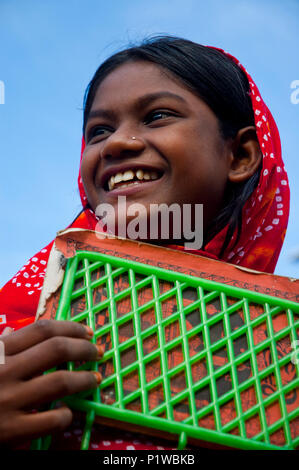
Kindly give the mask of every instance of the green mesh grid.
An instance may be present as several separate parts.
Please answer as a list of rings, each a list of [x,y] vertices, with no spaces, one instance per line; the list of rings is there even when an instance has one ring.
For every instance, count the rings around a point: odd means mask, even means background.
[[[92,327],[94,333],[93,342],[104,346],[105,352],[101,362],[68,364],[68,370],[99,370],[103,378],[101,385],[95,390],[82,393],[64,399],[70,407],[86,412],[86,422],[80,449],[88,449],[93,422],[96,415],[148,428],[152,428],[177,436],[180,450],[189,442],[208,442],[241,449],[299,449],[298,360],[293,346],[299,338],[299,304],[289,301],[124,259],[97,253],[78,251],[75,257],[68,261],[56,319],[76,321]],[[47,438],[35,445],[41,448],[48,448],[51,441]]]

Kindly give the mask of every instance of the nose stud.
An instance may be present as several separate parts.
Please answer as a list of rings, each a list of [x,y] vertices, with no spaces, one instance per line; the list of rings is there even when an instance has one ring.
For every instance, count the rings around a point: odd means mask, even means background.
[[[136,140],[136,137],[134,136],[132,136],[132,140]]]

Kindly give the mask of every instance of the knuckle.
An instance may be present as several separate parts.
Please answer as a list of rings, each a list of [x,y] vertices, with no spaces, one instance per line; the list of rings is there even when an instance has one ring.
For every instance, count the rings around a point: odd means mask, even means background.
[[[86,334],[86,330],[84,326],[84,325],[81,324],[77,322],[71,321],[69,321],[69,326],[72,330],[75,333],[79,335],[77,336],[84,336]]]
[[[89,342],[87,342],[86,347],[86,351],[90,360],[96,360],[98,358],[99,352],[96,346],[93,344]]]
[[[13,378],[15,374],[16,364],[15,360],[13,358],[7,357],[5,363],[6,364],[1,365],[0,370],[0,377],[1,389],[3,389],[4,384],[8,382]]]
[[[71,387],[70,379],[70,375],[68,372],[64,371],[57,371],[57,372],[53,374],[53,385],[59,394],[63,395],[67,395],[71,393],[72,392]]]
[[[8,410],[13,406],[14,402],[14,392],[10,389],[4,388],[6,389],[2,389],[0,395],[0,409],[4,410]]]
[[[95,388],[97,385],[97,381],[95,376],[93,372],[89,371],[85,371],[87,372],[84,372],[84,377],[82,372],[82,376],[84,379],[84,385],[86,389],[91,388]]]
[[[35,324],[35,327],[40,335],[45,339],[51,337],[54,333],[53,323],[51,320],[41,319],[42,320],[38,320]]]
[[[53,373],[51,386],[54,391],[55,389],[55,394],[59,395],[60,398],[85,390],[95,387],[96,383],[93,373],[86,371],[72,371],[74,372],[66,371],[58,371]]]
[[[49,415],[49,420],[48,422],[50,426],[53,430],[62,430],[68,425],[69,425],[72,418],[72,414],[71,410],[67,408],[63,408],[63,409],[56,410],[56,412]]]
[[[51,351],[51,355],[53,356],[54,360],[60,361],[60,360],[64,361],[69,359],[69,350],[68,343],[65,337],[57,337],[59,336],[49,339],[48,344]]]

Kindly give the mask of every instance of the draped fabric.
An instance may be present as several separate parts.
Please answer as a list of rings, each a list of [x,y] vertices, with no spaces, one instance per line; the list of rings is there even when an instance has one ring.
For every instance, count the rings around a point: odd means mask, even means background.
[[[245,73],[249,81],[251,102],[254,112],[256,132],[263,157],[262,169],[258,185],[243,207],[242,216],[243,221],[241,235],[236,246],[232,249],[237,235],[236,230],[221,260],[265,272],[273,273],[278,259],[285,236],[288,222],[290,196],[288,179],[282,158],[280,136],[275,122],[270,111],[264,102],[258,89],[252,78],[237,59],[221,49],[215,48],[230,57]],[[205,251],[192,249],[192,253],[217,259],[224,241],[228,226],[226,226],[206,245]],[[93,211],[87,209],[85,213],[86,219],[84,223],[86,227],[93,229],[98,225]],[[80,173],[79,171],[78,183],[81,201],[84,207],[87,201]],[[84,138],[82,139],[81,162],[85,146]],[[174,248],[186,250],[180,246],[170,245]]]
[[[289,212],[289,184],[281,153],[281,147],[279,133],[271,113],[264,102],[258,89],[252,78],[238,60],[223,50],[217,49],[231,58],[246,73],[250,87],[250,96],[254,113],[256,132],[263,157],[262,168],[258,185],[243,207],[241,235],[236,246],[232,249],[236,236],[235,232],[221,259],[226,262],[270,273],[274,271],[286,232]],[[33,322],[43,284],[48,258],[53,244],[53,240],[45,247],[31,258],[3,288],[0,292],[0,334],[7,325],[17,330]],[[219,255],[228,227],[224,227],[206,246],[204,251],[191,252],[219,260]],[[71,226],[95,230],[98,223],[94,213],[91,209],[85,209]],[[79,170],[78,182],[80,197],[84,208],[88,204]],[[82,140],[80,167],[85,146],[84,139]],[[173,248],[183,250],[180,246],[170,245]],[[121,448],[118,444],[115,448]]]

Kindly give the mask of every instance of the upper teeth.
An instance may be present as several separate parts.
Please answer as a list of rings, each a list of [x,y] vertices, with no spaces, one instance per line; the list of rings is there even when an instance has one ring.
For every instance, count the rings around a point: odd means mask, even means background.
[[[155,171],[144,171],[141,169],[136,170],[138,171],[132,170],[128,170],[122,173],[120,172],[115,175],[110,177],[108,181],[108,186],[109,190],[113,189],[116,183],[117,183],[133,180],[136,174],[137,179],[140,180],[150,180],[150,179],[154,180],[158,178],[158,173]]]

